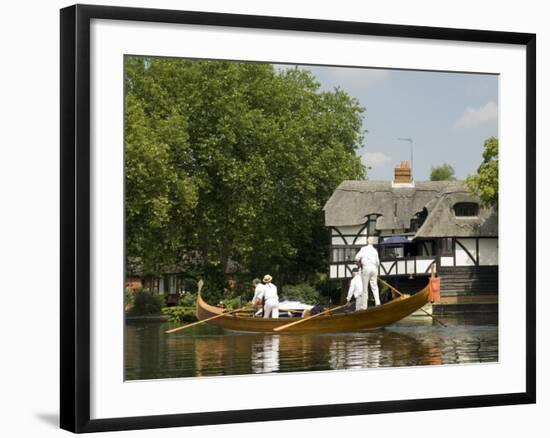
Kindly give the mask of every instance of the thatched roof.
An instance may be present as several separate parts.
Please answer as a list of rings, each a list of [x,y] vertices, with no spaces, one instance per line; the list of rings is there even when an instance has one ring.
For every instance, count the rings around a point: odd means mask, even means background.
[[[410,221],[425,208],[429,214],[415,237],[434,237],[453,236],[457,237],[474,236],[498,236],[498,217],[495,210],[481,208],[478,218],[456,218],[452,207],[458,202],[479,202],[478,198],[470,194],[462,181],[420,181],[408,186],[397,186],[388,181],[344,181],[337,188],[324,207],[325,215],[325,225],[330,226],[351,226],[365,224],[369,214],[378,214],[376,229],[382,231],[396,229],[410,229]]]
[[[428,217],[417,232],[414,238],[424,238],[449,236],[456,237],[498,237],[498,211],[494,208],[480,208],[478,216],[473,218],[463,217],[456,217],[453,210],[453,206],[459,202],[479,202],[479,199],[466,192],[454,192],[450,193],[443,193],[431,207],[428,211]]]

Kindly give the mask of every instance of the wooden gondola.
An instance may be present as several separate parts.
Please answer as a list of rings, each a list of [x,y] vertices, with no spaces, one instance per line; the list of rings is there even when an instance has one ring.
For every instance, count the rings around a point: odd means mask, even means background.
[[[395,298],[391,301],[378,306],[372,306],[366,310],[329,313],[286,328],[280,331],[274,329],[298,320],[301,317],[289,318],[277,318],[279,319],[255,317],[249,313],[243,312],[230,313],[226,315],[218,316],[224,313],[224,309],[212,306],[203,300],[200,293],[198,295],[196,313],[199,320],[210,319],[207,323],[233,331],[263,333],[330,333],[353,332],[382,327],[396,322],[411,314],[428,303],[430,291],[429,285],[412,296],[405,295]]]

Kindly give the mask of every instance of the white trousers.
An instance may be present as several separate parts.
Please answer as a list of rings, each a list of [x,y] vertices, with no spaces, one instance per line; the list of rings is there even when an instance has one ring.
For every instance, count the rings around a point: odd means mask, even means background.
[[[274,301],[268,300],[264,305],[264,318],[270,318],[268,317],[277,318],[279,317],[279,303],[278,301]]]
[[[369,300],[368,299],[368,285],[370,285],[375,301],[375,305],[380,305],[379,289],[377,284],[378,268],[374,265],[370,265],[363,266],[361,270],[361,274],[363,287],[363,296],[365,301]]]
[[[363,293],[355,298],[355,306],[356,310],[366,310],[368,307],[368,303],[367,296],[363,291]]]

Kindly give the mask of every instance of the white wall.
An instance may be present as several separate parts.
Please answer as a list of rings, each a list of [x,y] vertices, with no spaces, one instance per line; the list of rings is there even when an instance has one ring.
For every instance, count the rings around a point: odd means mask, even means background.
[[[476,239],[472,238],[458,238],[455,247],[455,252],[456,266],[473,266],[477,257],[479,257],[479,266],[491,266],[498,265],[498,239],[494,238],[485,238],[479,239],[478,248],[476,248]],[[449,266],[449,259],[451,267],[453,264],[452,258],[446,258],[442,257],[441,266]],[[473,261],[469,254],[468,256],[468,251],[474,259]],[[458,243],[459,243],[463,246],[461,247]],[[477,253],[479,250],[479,256]]]
[[[2,435],[11,437],[38,436],[43,438],[70,436],[56,427],[58,407],[58,272],[59,230],[58,163],[58,9],[72,2],[55,0],[44,2],[30,0],[23,2],[6,2],[3,6],[0,30],[2,45],[2,67],[0,71],[0,89],[2,114],[0,187],[2,199],[0,267],[2,274],[3,311],[0,320],[4,354],[0,362],[2,421],[0,428]],[[538,123],[539,165],[538,218],[539,316],[538,320],[539,370],[548,369],[549,321],[540,317],[548,303],[542,292],[548,288],[543,282],[547,256],[542,250],[550,245],[550,237],[542,232],[543,223],[548,222],[550,183],[544,180],[542,165],[550,159],[550,152],[541,146],[550,142],[548,125],[543,122],[549,119],[549,85],[550,33],[545,2],[530,0],[519,2],[501,2],[496,0],[451,2],[429,1],[358,2],[354,0],[302,2],[283,0],[261,2],[250,0],[188,0],[184,1],[164,0],[150,1],[100,0],[101,4],[171,8],[377,22],[533,32],[538,32]],[[290,421],[264,424],[258,423],[119,433],[99,436],[185,437],[277,437],[281,435],[330,437],[357,432],[379,437],[392,436],[423,437],[439,429],[446,438],[485,436],[518,437],[530,430],[532,436],[544,436],[549,408],[550,380],[539,373],[539,404],[535,405]],[[21,280],[39,279],[39,287],[31,287]],[[23,307],[18,307],[22,290],[27,300]]]
[[[465,238],[456,240],[466,249],[463,249],[457,242],[455,245],[455,254],[456,266],[471,266],[475,265],[476,253],[476,239],[470,238],[472,239]],[[474,259],[474,260],[467,254],[470,253]]]
[[[357,236],[359,233],[359,236],[354,244],[361,245],[365,245],[367,233],[366,228],[363,224],[359,226],[343,226],[335,227],[338,231],[334,229],[331,230],[332,236],[332,245],[343,245],[347,243],[349,245],[353,244],[354,237],[348,237],[351,236]],[[346,243],[341,236],[341,235],[346,239]]]
[[[479,265],[498,265],[498,239],[493,239],[488,238],[484,239],[479,239]]]

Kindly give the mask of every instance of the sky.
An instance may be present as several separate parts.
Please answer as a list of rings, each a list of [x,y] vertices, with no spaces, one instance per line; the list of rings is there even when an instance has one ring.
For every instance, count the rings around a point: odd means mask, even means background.
[[[485,74],[333,67],[308,66],[300,67],[311,71],[324,90],[331,90],[338,86],[357,99],[365,109],[363,127],[367,132],[362,146],[357,152],[368,167],[368,180],[392,180],[394,167],[401,161],[411,159],[411,143],[398,138],[411,138],[413,146],[413,176],[416,181],[429,180],[431,167],[447,163],[454,167],[457,179],[464,179],[467,175],[475,173],[481,161],[484,140],[491,136],[498,137],[498,76]]]

